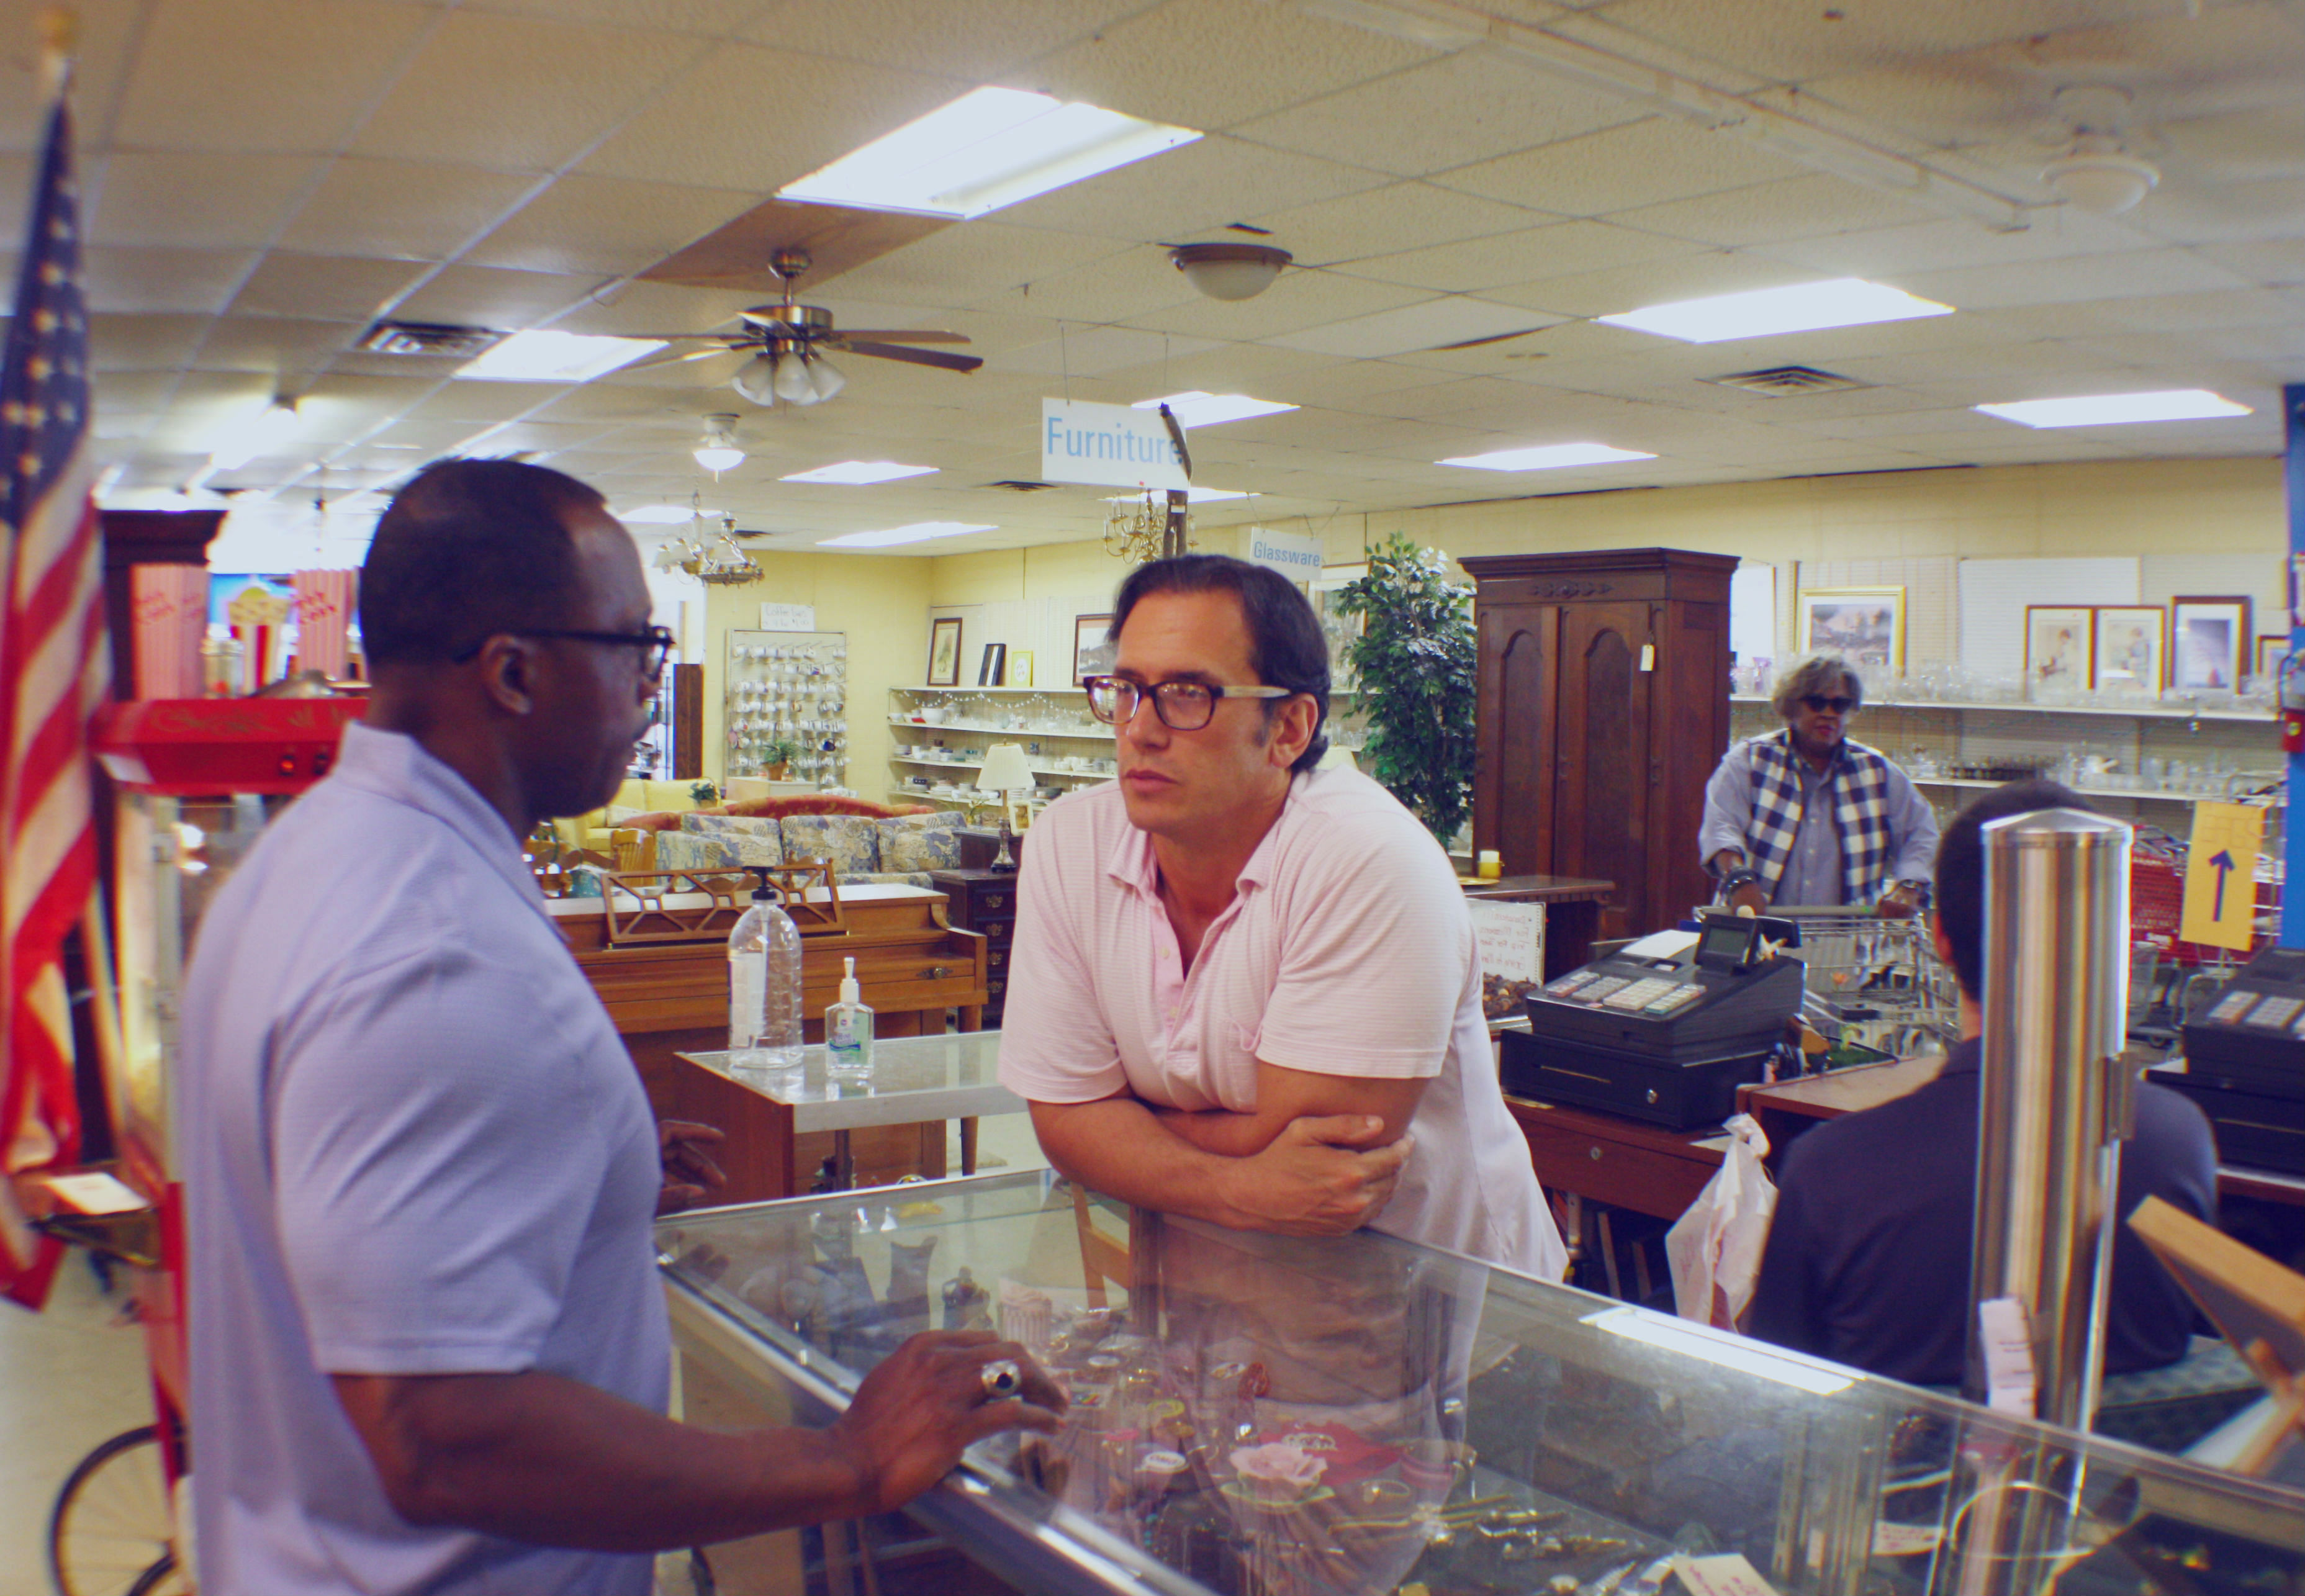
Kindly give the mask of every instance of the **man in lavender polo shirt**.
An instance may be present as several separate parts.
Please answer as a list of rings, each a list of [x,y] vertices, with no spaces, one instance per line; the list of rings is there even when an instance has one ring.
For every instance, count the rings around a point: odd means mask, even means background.
[[[1116,727],[1119,781],[1058,801],[1033,828],[1025,860],[1000,1056],[1002,1082],[1028,1099],[1042,1146],[1061,1173],[1126,1201],[1241,1227],[1306,1235],[1339,1234],[1364,1225],[1552,1280],[1565,1272],[1567,1256],[1532,1172],[1526,1142],[1503,1105],[1481,1004],[1481,974],[1468,908],[1444,852],[1420,823],[1377,784],[1349,769],[1319,770],[1329,686],[1326,645],[1306,598],[1275,573],[1224,556],[1195,555],[1147,564],[1126,581],[1116,601],[1114,674],[1089,680],[1092,710]]]
[[[508,462],[454,461],[428,468],[386,511],[362,572],[361,616],[375,684],[366,725],[349,728],[336,769],[275,822],[224,888],[200,929],[182,1021],[180,1124],[191,1265],[190,1344],[199,1587],[219,1593],[647,1592],[652,1550],[885,1510],[936,1482],[968,1442],[999,1429],[1054,1424],[1043,1407],[992,1399],[987,1361],[1023,1354],[981,1334],[916,1336],[872,1373],[830,1429],[707,1432],[665,1417],[670,1346],[651,1228],[662,1188],[702,1194],[653,1123],[634,1068],[526,870],[519,841],[542,818],[589,811],[616,790],[667,655],[633,542],[591,488],[557,472]],[[1025,1396],[1059,1406],[1062,1399],[1025,1363]]]

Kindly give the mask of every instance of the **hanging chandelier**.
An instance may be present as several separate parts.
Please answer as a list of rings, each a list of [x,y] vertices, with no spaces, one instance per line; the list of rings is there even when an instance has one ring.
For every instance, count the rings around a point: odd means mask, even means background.
[[[1103,537],[1104,546],[1110,556],[1136,565],[1162,556],[1170,514],[1165,497],[1147,489],[1139,499],[1116,498],[1110,501]],[[1191,537],[1191,522],[1188,513],[1185,520],[1184,551],[1196,547]]]
[[[699,497],[693,496],[689,535],[670,537],[659,549],[651,563],[659,570],[680,570],[710,584],[736,586],[762,581],[765,573],[735,541],[736,519],[733,514],[723,513],[718,535],[709,535]]]

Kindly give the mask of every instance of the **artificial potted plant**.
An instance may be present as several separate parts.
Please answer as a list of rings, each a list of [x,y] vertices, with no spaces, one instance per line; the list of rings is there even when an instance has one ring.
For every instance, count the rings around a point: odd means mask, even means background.
[[[799,756],[801,750],[797,741],[789,738],[777,737],[770,740],[762,746],[761,757],[768,779],[782,781],[787,779],[790,764]]]
[[[1362,769],[1389,790],[1448,848],[1467,822],[1476,764],[1476,635],[1471,614],[1472,589],[1447,580],[1446,556],[1397,532],[1382,546],[1369,552],[1367,573],[1341,590],[1334,602],[1339,612],[1363,618],[1363,632],[1348,646],[1348,661],[1358,679],[1361,711],[1371,730],[1359,757]]]

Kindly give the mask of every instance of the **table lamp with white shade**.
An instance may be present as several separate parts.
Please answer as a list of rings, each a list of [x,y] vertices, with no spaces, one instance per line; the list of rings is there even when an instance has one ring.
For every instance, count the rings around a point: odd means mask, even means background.
[[[1036,782],[1024,748],[1017,743],[994,744],[989,748],[975,783],[979,790],[1000,794],[1001,800],[1000,851],[990,868],[998,870],[1013,870],[1018,868],[1011,848],[1013,836],[1010,812],[1013,794],[1032,790]]]

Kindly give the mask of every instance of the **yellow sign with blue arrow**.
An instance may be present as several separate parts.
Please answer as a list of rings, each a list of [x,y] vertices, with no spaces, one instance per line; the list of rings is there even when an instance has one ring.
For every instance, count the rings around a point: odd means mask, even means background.
[[[2264,811],[2250,805],[2200,802],[2196,807],[2185,880],[2180,939],[2190,942],[2246,951],[2252,944],[2255,927],[2256,873],[2262,844]]]

